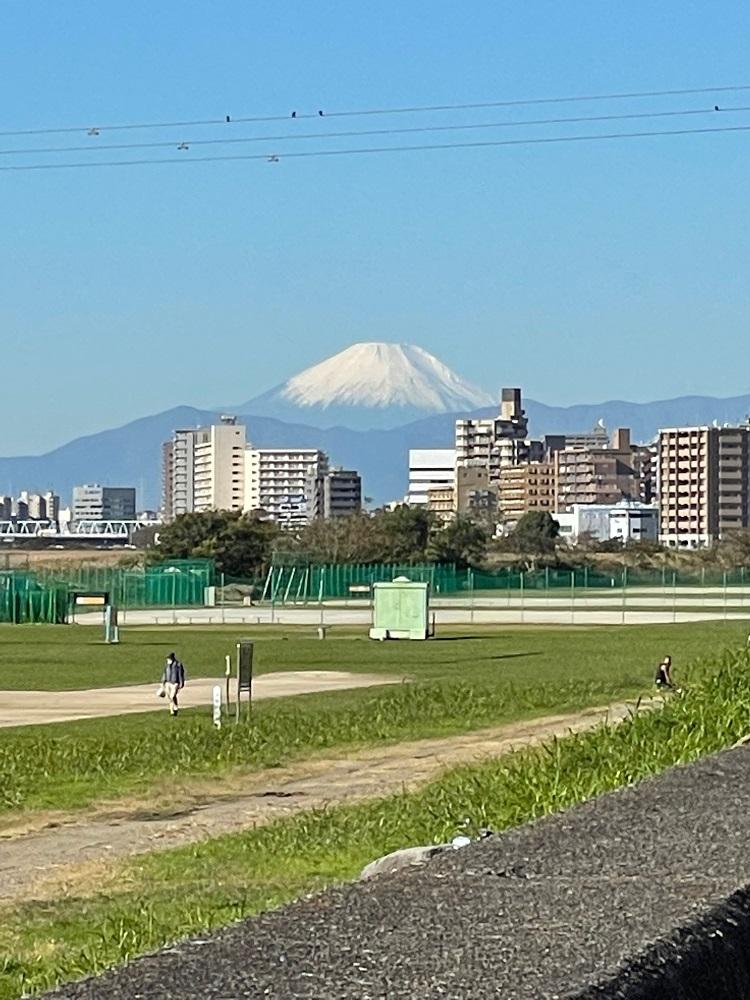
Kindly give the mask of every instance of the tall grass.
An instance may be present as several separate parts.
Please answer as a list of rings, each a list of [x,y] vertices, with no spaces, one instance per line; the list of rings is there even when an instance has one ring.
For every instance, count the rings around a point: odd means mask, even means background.
[[[0,735],[0,811],[31,807],[49,808],[78,806],[171,776],[221,774],[235,768],[254,769],[276,765],[311,752],[481,727],[500,721],[567,707],[608,702],[617,690],[605,682],[588,681],[528,685],[446,682],[403,684],[352,700],[332,699],[322,706],[298,698],[292,703],[262,703],[253,710],[252,719],[215,730],[204,713],[187,714],[174,721],[162,718],[157,725],[140,725],[137,719],[121,720],[109,727],[98,726],[95,735],[86,735],[86,726],[78,725],[58,733],[55,727],[33,727]],[[619,691],[638,690],[638,680],[622,678]]]
[[[26,905],[0,913],[0,953],[5,952],[5,968],[0,963],[0,1000],[8,1000],[112,965],[186,935],[215,927],[263,910],[321,886],[353,877],[368,860],[404,845],[445,840],[469,819],[473,827],[488,826],[498,831],[568,807],[593,796],[641,780],[674,764],[687,762],[730,745],[750,731],[750,655],[729,652],[715,661],[698,665],[685,680],[685,693],[669,698],[661,709],[637,714],[623,723],[552,741],[541,748],[520,751],[487,763],[453,769],[418,793],[396,795],[360,805],[308,812],[286,821],[167,852],[145,855],[118,865],[104,890],[92,897]],[[400,697],[423,697],[412,691]],[[477,704],[467,691],[468,705]]]

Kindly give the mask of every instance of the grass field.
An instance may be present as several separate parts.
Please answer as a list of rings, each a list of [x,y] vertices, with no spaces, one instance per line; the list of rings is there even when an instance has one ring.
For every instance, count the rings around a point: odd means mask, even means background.
[[[110,866],[78,894],[59,901],[29,903],[0,910],[0,1000],[9,1000],[60,981],[92,973],[183,936],[222,925],[331,883],[354,877],[368,860],[407,844],[440,842],[463,828],[464,816],[471,819],[470,831],[484,824],[498,831],[560,809],[731,744],[750,730],[750,657],[744,652],[722,656],[691,671],[684,696],[672,698],[663,710],[640,714],[618,726],[559,740],[547,747],[449,772],[419,792],[399,795],[365,804],[303,814],[291,820],[180,849],[145,856]]]
[[[105,646],[98,629],[90,626],[0,625],[0,690],[67,690],[158,681],[166,654],[174,649],[186,665],[188,676],[223,676],[225,654],[233,654],[237,638],[246,635],[256,641],[254,670],[258,673],[290,669],[332,669],[404,675],[424,680],[447,680],[541,682],[628,679],[647,683],[661,657],[670,652],[676,666],[729,645],[744,645],[748,627],[742,621],[638,626],[493,626],[453,627],[429,642],[375,642],[368,639],[364,627],[332,627],[325,642],[317,639],[314,627],[264,626],[242,630],[227,626],[128,627],[119,646]]]
[[[75,809],[105,800],[157,789],[176,775],[204,777],[271,767],[318,752],[478,729],[519,718],[608,703],[650,689],[655,664],[667,651],[673,656],[678,680],[681,666],[691,660],[744,644],[744,623],[699,624],[613,628],[525,628],[458,631],[439,640],[422,643],[374,643],[349,629],[322,642],[301,631],[262,630],[258,639],[257,657],[260,670],[332,667],[407,675],[414,683],[389,689],[351,691],[258,703],[251,724],[227,726],[218,734],[209,723],[208,710],[187,711],[175,722],[158,713],[0,730],[0,810],[7,814],[25,809]],[[231,649],[237,633],[230,629],[129,629],[126,643],[114,648],[104,646],[86,629],[20,625],[0,630],[0,687],[72,688],[156,679],[164,653],[174,646],[196,673],[222,672],[224,651]]]

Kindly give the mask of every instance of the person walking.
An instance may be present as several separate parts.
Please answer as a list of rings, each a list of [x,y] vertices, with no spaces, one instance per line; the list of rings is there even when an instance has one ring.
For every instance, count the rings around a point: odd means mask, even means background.
[[[670,655],[666,655],[657,667],[655,678],[655,683],[658,688],[673,688],[672,675],[671,677],[672,660]]]
[[[178,660],[174,652],[170,652],[166,660],[162,677],[161,687],[169,704],[170,715],[174,717],[178,714],[179,707],[178,702],[178,693],[185,685],[185,672],[183,664]]]

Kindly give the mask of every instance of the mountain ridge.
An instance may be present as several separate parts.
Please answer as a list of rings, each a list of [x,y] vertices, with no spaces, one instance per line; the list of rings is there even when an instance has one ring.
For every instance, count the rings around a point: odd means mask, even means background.
[[[43,454],[0,458],[0,493],[55,488],[68,503],[73,485],[86,482],[135,486],[142,490],[138,504],[146,509],[158,506],[161,446],[177,427],[196,426],[215,420],[222,411],[181,406],[142,417],[121,426],[83,436]],[[378,503],[403,496],[407,488],[408,448],[452,447],[454,420],[459,416],[493,416],[499,407],[486,407],[466,413],[443,413],[418,419],[397,427],[366,430],[336,426],[325,428],[254,414],[237,414],[248,427],[248,439],[257,446],[307,446],[324,448],[334,464],[361,470],[365,493]],[[636,441],[651,441],[660,427],[744,422],[750,410],[750,394],[725,398],[689,396],[643,404],[622,401],[555,407],[529,399],[524,401],[532,436],[588,430],[601,418],[608,428],[630,426]]]

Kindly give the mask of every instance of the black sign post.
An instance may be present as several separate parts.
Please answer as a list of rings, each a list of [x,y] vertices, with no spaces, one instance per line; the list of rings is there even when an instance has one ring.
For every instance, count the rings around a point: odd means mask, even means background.
[[[241,695],[246,692],[248,696],[248,709],[252,701],[252,688],[254,643],[248,639],[241,639],[237,644],[237,690],[236,721],[238,722],[240,717]]]

